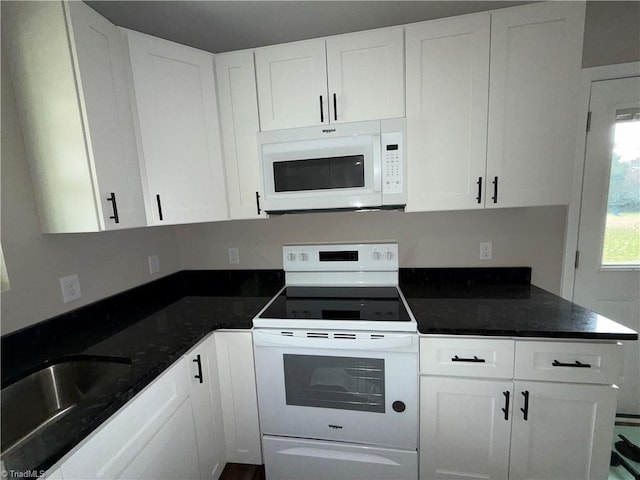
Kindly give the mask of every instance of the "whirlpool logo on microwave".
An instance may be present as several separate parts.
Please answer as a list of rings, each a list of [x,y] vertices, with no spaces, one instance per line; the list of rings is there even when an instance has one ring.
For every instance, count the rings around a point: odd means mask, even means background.
[[[337,425],[329,424],[328,426],[333,429],[341,429],[344,427],[341,425]]]
[[[336,131],[336,129],[334,128],[328,128],[326,129],[322,129],[322,133],[331,133]]]

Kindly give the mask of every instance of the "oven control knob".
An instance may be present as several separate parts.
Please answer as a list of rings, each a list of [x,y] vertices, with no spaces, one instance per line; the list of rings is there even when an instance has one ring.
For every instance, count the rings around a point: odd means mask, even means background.
[[[294,253],[290,253],[287,255],[287,259],[290,261],[295,261],[296,259],[296,254]]]
[[[386,254],[386,259],[388,260],[392,260],[394,256],[393,252],[389,251],[387,251]]]
[[[394,401],[392,405],[393,410],[396,412],[400,413],[405,411],[406,407],[405,403],[401,401]]]
[[[306,253],[300,253],[300,260],[303,261],[307,261],[308,259],[308,254]]]
[[[380,252],[376,251],[374,251],[372,255],[372,257],[374,260],[378,260],[382,257],[381,256]]]

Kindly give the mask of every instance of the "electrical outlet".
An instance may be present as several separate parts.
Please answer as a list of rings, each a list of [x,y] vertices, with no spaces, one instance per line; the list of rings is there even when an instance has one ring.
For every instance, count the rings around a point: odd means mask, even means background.
[[[159,272],[160,268],[159,255],[152,255],[148,256],[149,269],[150,275],[152,275]]]
[[[479,257],[480,260],[488,260],[492,259],[492,242],[480,242]]]
[[[238,247],[233,247],[228,249],[228,253],[229,263],[232,264],[240,264],[239,251]]]
[[[68,303],[80,299],[82,295],[81,292],[79,278],[77,274],[59,278],[64,303]]]

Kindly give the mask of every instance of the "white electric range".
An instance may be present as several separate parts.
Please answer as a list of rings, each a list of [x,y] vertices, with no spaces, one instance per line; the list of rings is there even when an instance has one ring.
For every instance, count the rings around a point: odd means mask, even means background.
[[[282,247],[286,285],[254,319],[254,347],[263,450],[267,480],[286,479],[417,479],[418,397],[418,346],[417,325],[398,286],[398,247],[396,243],[346,245],[299,245]]]

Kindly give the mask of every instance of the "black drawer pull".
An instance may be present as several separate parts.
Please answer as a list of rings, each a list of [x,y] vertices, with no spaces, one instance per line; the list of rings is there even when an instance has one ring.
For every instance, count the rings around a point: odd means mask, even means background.
[[[475,354],[473,358],[461,358],[457,356],[459,355],[456,355],[450,359],[453,362],[458,362],[479,363],[484,363],[487,361],[484,359],[478,358]]]
[[[159,219],[161,221],[163,221],[163,214],[161,201],[159,193],[158,195],[157,193],[156,197],[158,209]]]
[[[501,409],[503,411],[504,415],[504,420],[506,421],[508,420],[509,410],[510,396],[510,392],[506,390],[503,394],[505,398],[505,407]]]
[[[482,203],[481,202],[482,196],[482,177],[478,177],[477,186],[478,184],[478,194],[476,198],[478,204]]]
[[[334,120],[336,121],[338,120],[337,115],[337,97],[335,92],[333,95],[333,104],[334,116]]]
[[[324,123],[324,119],[323,102],[323,96],[321,95],[319,96],[320,110],[320,117],[321,123]]]
[[[591,364],[583,363],[577,360],[573,363],[564,363],[557,361],[559,360],[554,360],[552,364],[552,366],[557,367],[564,367],[585,368],[591,368]]]
[[[260,202],[260,196],[259,192],[255,191],[257,209],[257,214],[260,215],[262,210],[261,211]]]
[[[198,367],[198,374],[195,375],[194,378],[199,379],[199,383],[203,383],[202,367],[200,354],[198,354],[195,359],[191,360],[196,363]]]
[[[523,414],[523,417],[524,421],[528,421],[529,405],[529,391],[525,391],[521,392],[524,397],[524,408],[520,408],[520,410]]]
[[[494,187],[494,193],[492,197],[491,198],[494,204],[496,204],[498,200],[498,178],[496,175],[493,180],[492,183]]]

